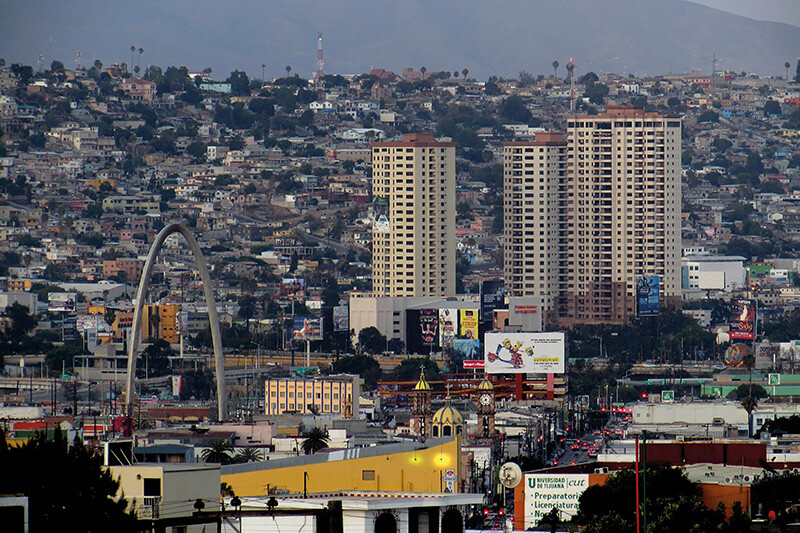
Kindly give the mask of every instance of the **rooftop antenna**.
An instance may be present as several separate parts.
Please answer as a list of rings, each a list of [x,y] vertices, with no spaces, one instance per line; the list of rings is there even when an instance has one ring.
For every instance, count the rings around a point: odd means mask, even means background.
[[[321,85],[324,74],[323,38],[321,32],[318,33],[317,54],[317,67],[315,72],[313,76],[315,82],[317,86]]]
[[[41,73],[43,68],[44,58],[44,54],[40,51],[39,56],[37,62],[37,72]]]
[[[570,114],[575,114],[575,88],[574,71],[575,67],[574,58],[571,57],[569,62],[566,67],[568,73],[570,85]]]

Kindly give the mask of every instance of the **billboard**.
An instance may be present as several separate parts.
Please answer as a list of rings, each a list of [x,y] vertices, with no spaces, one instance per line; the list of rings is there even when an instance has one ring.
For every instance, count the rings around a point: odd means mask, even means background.
[[[421,340],[424,345],[435,345],[438,339],[438,325],[439,317],[438,310],[432,309],[423,309],[420,313]]]
[[[459,315],[459,332],[458,337],[464,339],[478,339],[478,310],[474,309],[461,309],[458,311]]]
[[[515,327],[517,331],[538,332],[543,330],[542,301],[540,297],[529,297],[508,297],[508,304],[509,313],[508,320],[508,325]]]
[[[455,354],[466,360],[478,360],[483,364],[483,359],[481,358],[480,347],[480,343],[479,339],[455,339],[453,342],[453,349]]]
[[[292,333],[292,339],[297,340],[322,340],[322,318],[314,317],[295,317]]]
[[[730,331],[729,335],[732,340],[754,340],[754,328],[756,317],[756,308],[754,300],[744,299],[734,299],[731,303],[730,326]]]
[[[52,292],[48,294],[48,311],[55,312],[71,312],[76,310],[77,293],[67,292]]]
[[[486,373],[492,374],[505,373],[565,373],[565,335],[561,332],[533,333],[511,333],[495,332],[485,334],[484,356]]]
[[[456,336],[458,323],[458,310],[454,309],[439,309],[439,321],[440,343],[441,346],[451,345]]]
[[[388,198],[376,196],[373,200],[373,231],[376,232],[385,233],[391,231],[391,226],[388,215],[389,213],[389,203]]]
[[[480,308],[480,320],[484,323],[491,323],[493,320],[493,314],[494,310],[504,307],[505,293],[505,288],[504,281],[500,280],[494,280],[492,281],[485,281],[481,283]]]
[[[333,319],[333,326],[334,331],[349,331],[349,309],[347,305],[341,306],[335,306],[332,313]]]
[[[554,507],[560,509],[562,519],[566,520],[575,516],[578,511],[580,497],[589,486],[589,474],[525,474],[524,481],[524,526],[525,530],[535,528],[539,523]]]
[[[731,344],[726,350],[723,355],[723,361],[727,367],[740,367],[744,366],[749,353],[747,345],[740,343],[735,344]]]
[[[637,278],[636,283],[637,316],[657,316],[659,313],[659,276],[642,276]]]

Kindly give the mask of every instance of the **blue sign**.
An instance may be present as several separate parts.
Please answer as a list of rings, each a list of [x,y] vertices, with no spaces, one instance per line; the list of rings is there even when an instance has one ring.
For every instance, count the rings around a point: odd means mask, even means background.
[[[637,316],[657,316],[659,313],[659,276],[643,276],[638,278],[636,283],[637,311]]]

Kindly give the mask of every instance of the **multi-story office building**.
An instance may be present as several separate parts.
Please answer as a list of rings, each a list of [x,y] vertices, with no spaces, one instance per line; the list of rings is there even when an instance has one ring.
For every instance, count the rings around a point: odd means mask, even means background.
[[[277,415],[287,413],[339,415],[343,418],[352,418],[358,415],[359,405],[359,377],[351,375],[339,375],[316,379],[297,379],[293,378],[275,379],[269,379],[265,381],[265,415]]]
[[[507,143],[504,147],[504,228],[505,238],[504,257],[506,284],[506,291],[509,296],[536,296],[541,298],[545,311],[554,311],[558,293],[559,261],[559,188],[565,176],[567,145],[564,133],[539,133],[534,141]]]
[[[375,222],[373,228],[373,293],[377,296],[440,296],[455,295],[455,143],[436,141],[432,134],[405,134],[401,141],[375,142],[372,147],[372,165],[373,211]]]
[[[511,295],[540,296],[548,316],[556,316],[561,326],[582,323],[625,323],[636,314],[636,280],[642,276],[658,276],[661,305],[680,304],[680,149],[681,123],[679,117],[645,112],[641,107],[609,106],[607,112],[597,115],[577,115],[568,117],[565,143],[560,144],[556,135],[541,136],[531,143],[513,143],[505,147],[506,218],[505,225],[506,253],[506,276]]]

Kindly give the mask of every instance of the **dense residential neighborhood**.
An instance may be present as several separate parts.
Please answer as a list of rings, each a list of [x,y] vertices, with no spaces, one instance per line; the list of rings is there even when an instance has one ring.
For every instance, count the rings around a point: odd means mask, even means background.
[[[286,76],[263,80],[245,72],[152,65],[114,64],[71,69],[56,59],[48,67],[0,63],[0,418],[4,426],[0,460],[37,445],[65,462],[87,446],[104,451],[104,464],[90,470],[115,478],[118,508],[104,509],[98,525],[137,519],[140,530],[194,531],[206,522],[236,532],[229,509],[244,510],[254,526],[299,528],[307,515],[318,525],[348,517],[353,531],[439,531],[512,527],[523,530],[569,523],[601,532],[600,500],[614,501],[650,438],[651,476],[676,495],[704,486],[683,511],[665,511],[665,531],[711,531],[753,518],[779,525],[797,517],[796,500],[778,498],[770,479],[798,475],[800,308],[800,59],[782,78],[730,71],[672,73],[648,77],[584,72],[572,61],[547,73],[476,79],[467,68],[445,71],[423,66],[346,75],[322,73],[320,33],[320,69],[308,80],[285,68]],[[575,199],[586,189],[577,168],[623,171],[622,154],[612,161],[611,130],[641,156],[626,163],[651,183],[669,182],[670,162],[677,163],[673,199],[653,185],[637,209],[663,208],[667,215],[645,227],[669,241],[669,205],[676,205],[673,271],[653,240],[636,241],[632,193],[626,205],[631,241],[653,255],[652,266],[603,289],[626,305],[609,319],[580,306],[596,300],[605,250],[587,240],[600,232],[613,187],[587,191],[586,213]],[[534,505],[528,489],[558,474],[580,481],[582,491]],[[597,283],[565,313],[556,293],[573,267]],[[548,343],[560,346],[551,368],[532,370],[522,362]],[[573,265],[564,259],[569,226],[575,250],[589,248],[596,265]],[[646,313],[638,283],[654,278],[654,302]],[[534,258],[533,243],[546,229],[557,237]],[[677,144],[668,149],[658,128],[671,128]],[[521,215],[520,198],[530,207],[552,206]],[[183,229],[198,241],[201,257],[193,251]],[[540,335],[525,351],[520,335]],[[702,522],[707,529],[690,529],[683,520]],[[432,256],[443,274],[424,263]],[[411,280],[422,271],[421,291]]]

